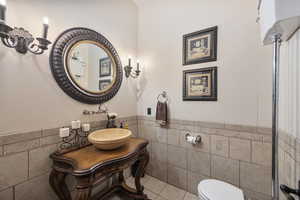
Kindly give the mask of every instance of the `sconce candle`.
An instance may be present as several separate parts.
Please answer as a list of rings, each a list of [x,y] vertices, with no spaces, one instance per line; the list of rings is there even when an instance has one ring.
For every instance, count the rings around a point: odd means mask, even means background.
[[[43,38],[46,39],[47,39],[49,24],[48,26],[49,22],[49,19],[46,17],[44,17],[43,20]]]
[[[138,60],[137,63],[137,71],[140,71],[140,64]]]
[[[6,0],[0,0],[0,24],[1,22],[4,23],[5,22],[5,18],[6,8]]]
[[[128,66],[131,67],[131,57],[129,57],[129,62]]]

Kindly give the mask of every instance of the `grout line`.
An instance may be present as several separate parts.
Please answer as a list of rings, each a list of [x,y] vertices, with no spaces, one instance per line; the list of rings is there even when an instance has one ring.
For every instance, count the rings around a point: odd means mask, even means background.
[[[252,155],[253,147],[253,141],[250,140],[250,161],[252,164],[253,160],[253,156],[252,158],[253,153]]]
[[[29,151],[28,149],[27,154],[27,180],[29,180],[29,174],[30,172],[29,168],[30,164],[28,163],[30,162],[29,159],[30,161],[29,155],[30,157]]]
[[[231,159],[231,149],[230,138],[228,138],[228,159]]]
[[[16,198],[15,195],[16,197],[15,192],[15,186],[12,187],[13,196],[13,200],[17,199]]]
[[[239,187],[241,187],[241,161],[239,161]]]

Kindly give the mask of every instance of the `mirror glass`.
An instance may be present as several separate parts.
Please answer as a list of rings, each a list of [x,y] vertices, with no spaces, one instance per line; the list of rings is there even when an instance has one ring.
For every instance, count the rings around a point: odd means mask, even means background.
[[[95,42],[91,41],[80,41],[74,45],[68,52],[67,59],[67,70],[71,78],[76,84],[80,89],[86,91],[90,93],[101,93],[111,88],[115,80],[116,67],[112,58],[103,47],[99,44]]]

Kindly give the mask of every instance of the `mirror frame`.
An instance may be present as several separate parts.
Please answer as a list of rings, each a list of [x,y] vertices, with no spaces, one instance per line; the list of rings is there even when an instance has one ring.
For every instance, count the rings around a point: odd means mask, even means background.
[[[100,104],[105,102],[109,100],[114,97],[120,88],[122,82],[123,76],[123,68],[119,57],[117,52],[113,46],[104,36],[97,32],[87,28],[78,27],[69,29],[60,34],[53,45],[50,55],[50,63],[51,71],[56,81],[62,90],[68,95],[74,99],[83,103],[92,104]],[[111,87],[103,92],[95,93],[89,92],[85,89],[81,88],[72,80],[71,76],[68,71],[68,66],[66,66],[69,51],[71,50],[73,46],[82,41],[86,41],[87,40],[99,44],[99,46],[103,47],[103,50],[107,52],[113,61],[115,65],[116,74],[115,75],[115,80]]]

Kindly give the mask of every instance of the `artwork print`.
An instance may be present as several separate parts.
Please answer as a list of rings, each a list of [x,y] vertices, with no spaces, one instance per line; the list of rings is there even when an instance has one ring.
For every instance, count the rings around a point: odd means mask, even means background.
[[[210,67],[208,68],[203,68],[199,69],[187,70],[183,72],[183,100],[198,101],[217,101],[217,67]]]
[[[200,63],[214,61],[218,60],[217,59],[217,27],[213,27],[211,28],[192,33],[183,36],[183,65],[195,64]]]

